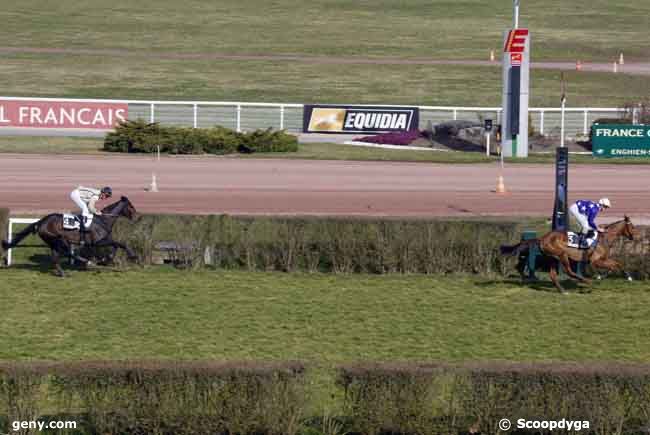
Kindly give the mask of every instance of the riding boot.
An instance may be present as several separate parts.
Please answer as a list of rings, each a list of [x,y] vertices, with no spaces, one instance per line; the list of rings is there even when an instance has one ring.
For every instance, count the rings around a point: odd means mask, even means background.
[[[86,242],[86,236],[87,230],[85,224],[85,218],[82,214],[79,219],[80,225],[80,246],[84,246]]]

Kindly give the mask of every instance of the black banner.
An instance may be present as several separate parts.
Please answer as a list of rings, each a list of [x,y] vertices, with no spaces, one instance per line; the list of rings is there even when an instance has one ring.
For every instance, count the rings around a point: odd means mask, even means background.
[[[312,105],[305,105],[303,115],[303,132],[308,133],[378,133],[417,130],[419,126],[419,109],[415,107],[362,106]]]
[[[509,113],[510,117],[509,121],[511,136],[515,137],[519,134],[520,126],[520,112],[521,70],[521,66],[513,66],[510,70],[510,109]]]
[[[559,231],[566,232],[568,229],[568,203],[568,148],[557,148],[556,159],[556,171],[555,194],[555,201],[552,219],[552,229],[555,231]]]

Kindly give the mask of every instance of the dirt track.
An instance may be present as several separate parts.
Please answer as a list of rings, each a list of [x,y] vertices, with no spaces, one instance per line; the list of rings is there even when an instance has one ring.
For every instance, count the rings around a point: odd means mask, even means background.
[[[49,48],[43,47],[0,47],[0,53],[15,54],[81,55],[127,57],[158,59],[217,60],[250,61],[270,61],[295,62],[317,64],[339,64],[343,65],[356,64],[401,65],[450,65],[473,66],[497,66],[501,63],[484,60],[464,60],[414,58],[376,57],[310,56],[295,54],[241,54],[207,53],[155,52],[148,52],[120,49]],[[617,66],[619,73],[638,75],[650,75],[650,62],[630,62]],[[545,62],[532,62],[531,67],[535,69],[576,70],[576,62],[547,61]],[[582,71],[603,72],[613,72],[613,63],[586,63],[582,64]]]
[[[139,210],[146,212],[258,214],[437,216],[521,215],[548,216],[553,207],[553,165],[510,165],[505,172],[506,187],[513,193],[504,196],[493,193],[498,173],[497,165],[443,165],[416,163],[357,162],[260,159],[165,157],[157,164],[149,156],[56,156],[0,155],[0,207],[9,207],[13,214],[38,214],[71,209],[73,205],[67,194],[78,184],[111,185],[117,195],[128,195]],[[614,204],[614,210],[607,214],[611,220],[628,213],[641,223],[650,220],[650,194],[647,189],[650,173],[648,166],[576,165],[570,168],[570,199],[591,198],[608,195]],[[144,192],[155,169],[160,193]]]

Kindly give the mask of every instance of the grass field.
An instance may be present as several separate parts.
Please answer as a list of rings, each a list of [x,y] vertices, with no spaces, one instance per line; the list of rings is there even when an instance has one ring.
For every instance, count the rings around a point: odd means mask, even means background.
[[[558,295],[548,280],[523,286],[518,278],[496,279],[475,276],[377,275],[351,275],[225,271],[221,270],[183,271],[164,266],[143,268],[72,271],[66,280],[52,276],[44,248],[25,248],[15,250],[13,267],[0,270],[0,298],[3,302],[3,315],[0,319],[0,359],[53,359],[57,360],[150,358],[283,360],[296,359],[327,363],[362,360],[511,360],[515,361],[600,360],[650,361],[650,320],[647,316],[650,292],[646,282],[629,282],[613,279],[597,282],[591,287],[567,284],[572,294]],[[38,240],[32,235],[24,243],[34,245]]]
[[[44,8],[39,0],[26,0],[19,2],[5,2],[0,13],[3,24],[0,35],[5,46],[24,47],[97,48],[130,50],[146,52],[265,54],[296,54],[376,57],[485,59],[490,50],[500,47],[503,30],[512,26],[512,2],[501,0],[413,0],[406,2],[395,0],[356,1],[350,0],[327,0],[316,2],[281,0],[271,2],[259,0],[213,2],[194,0],[180,3],[172,0],[116,1],[110,3],[94,0],[84,2],[83,7],[73,0],[60,0],[55,6]],[[644,0],[632,0],[616,3],[605,0],[579,0],[568,3],[562,0],[549,0],[542,2],[522,1],[520,25],[531,27],[536,60],[575,60],[578,55],[584,60],[613,61],[622,49],[630,59],[647,59],[650,49],[647,44],[647,18],[650,14],[650,4]]]
[[[72,55],[4,55],[0,68],[0,79],[3,83],[3,94],[17,96],[175,100],[236,101],[290,103],[331,103],[482,106],[501,106],[501,71],[499,67],[486,67],[430,65],[381,65],[359,64],[351,65],[296,63],[280,61],[227,61],[123,58],[107,56]],[[568,72],[568,107],[617,107],[650,93],[650,83],[645,76],[582,72]],[[532,70],[531,75],[530,107],[558,107],[560,93],[560,73],[552,70]]]
[[[532,361],[570,360],[574,361],[605,360],[650,361],[650,324],[646,308],[650,301],[648,284],[612,280],[595,284],[592,293],[574,293],[565,297],[554,292],[546,282],[533,289],[514,281],[494,281],[468,276],[385,276],[259,273],[208,271],[191,273],[163,268],[122,272],[75,272],[67,279],[58,279],[46,272],[18,268],[0,271],[3,284],[0,293],[3,303],[0,344],[0,359],[52,359],[57,360],[151,358],[242,360],[275,360],[298,359],[322,363],[363,360],[496,360]]]
[[[208,56],[218,54],[338,56],[368,58],[441,59],[487,59],[490,49],[499,49],[503,30],[511,25],[511,1],[369,1],[331,0],[319,2],[279,1],[270,3],[259,0],[208,2],[196,0],[181,4],[169,0],[136,2],[117,1],[110,4],[91,0],[80,9],[75,1],[65,0],[45,9],[35,0],[5,4],[0,12],[3,23],[0,33],[4,46],[90,50],[90,54],[5,53],[0,68],[3,94],[19,96],[224,100],[317,103],[367,103],[488,106],[501,105],[501,72],[499,67],[296,63],[289,61],[218,60]],[[613,4],[604,0],[567,2],[556,0],[523,3],[521,24],[530,26],[533,37],[533,61],[550,60],[613,62],[623,50],[628,61],[648,59],[647,26],[650,4],[642,0]],[[583,72],[569,74],[569,106],[617,106],[650,93],[650,84],[646,77]],[[538,70],[532,72],[531,106],[558,106],[560,89],[559,72]],[[112,51],[92,54],[92,49]]]

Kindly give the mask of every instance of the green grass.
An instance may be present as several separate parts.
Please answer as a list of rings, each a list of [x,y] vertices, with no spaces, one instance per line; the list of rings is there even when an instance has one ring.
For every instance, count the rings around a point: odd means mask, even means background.
[[[394,0],[359,1],[347,0],[325,0],[317,2],[252,0],[246,1],[224,0],[217,2],[194,0],[179,3],[173,0],[115,1],[108,3],[97,0],[86,1],[81,9],[76,1],[62,0],[45,9],[39,0],[25,0],[18,2],[4,2],[0,14],[3,24],[0,34],[4,45],[15,46],[117,49],[153,52],[264,54],[290,53],[329,56],[456,58],[486,59],[490,49],[499,50],[503,30],[512,26],[512,2],[500,0],[413,0],[406,2]],[[578,56],[585,60],[613,61],[623,50],[630,59],[647,59],[650,52],[647,42],[647,18],[650,14],[650,4],[644,0],[613,3],[607,0],[579,0],[568,3],[562,0],[549,0],[542,2],[522,2],[521,25],[531,28],[535,60],[562,59],[574,61]]]
[[[299,145],[299,151],[290,153],[258,153],[249,155],[241,154],[231,156],[227,158],[269,158],[321,160],[378,161],[392,161],[459,164],[494,163],[499,159],[495,156],[488,157],[479,152],[452,152],[400,150],[355,146],[332,143],[305,143]],[[106,154],[102,151],[103,138],[60,137],[0,136],[0,153],[47,154],[68,154],[72,153],[93,154]],[[644,158],[613,158],[609,159],[595,158],[590,155],[570,155],[571,164],[650,164],[650,159]],[[555,160],[555,154],[532,154],[526,159],[505,159],[506,163],[531,164],[553,164]],[[211,158],[215,156],[205,156]]]
[[[512,360],[517,361],[592,360],[650,361],[650,320],[647,315],[650,293],[646,283],[611,280],[594,284],[591,294],[576,291],[566,297],[552,291],[549,282],[535,288],[522,285],[516,280],[495,281],[469,276],[402,276],[298,274],[224,271],[183,272],[164,267],[118,272],[72,272],[68,279],[58,279],[48,272],[19,267],[1,270],[3,314],[0,318],[0,359],[15,360],[40,359],[54,360],[151,358],[241,360],[277,360],[298,359],[320,363],[365,360]]]
[[[467,67],[412,65],[358,65],[315,64],[274,61],[224,61],[126,58],[106,56],[70,55],[27,55],[7,54],[0,65],[0,77],[5,95],[24,96],[92,98],[251,101],[286,103],[342,103],[481,106],[499,107],[501,103],[501,70],[497,67]],[[614,75],[606,73],[568,72],[568,105],[575,107],[617,107],[650,93],[650,83],[645,76]],[[530,107],[558,107],[560,92],[560,73],[552,70],[533,70],[531,74]]]
[[[60,137],[54,136],[50,137],[40,136],[0,136],[0,153],[33,153],[56,154],[83,153],[94,153],[99,152],[103,145],[103,138],[67,137]]]

